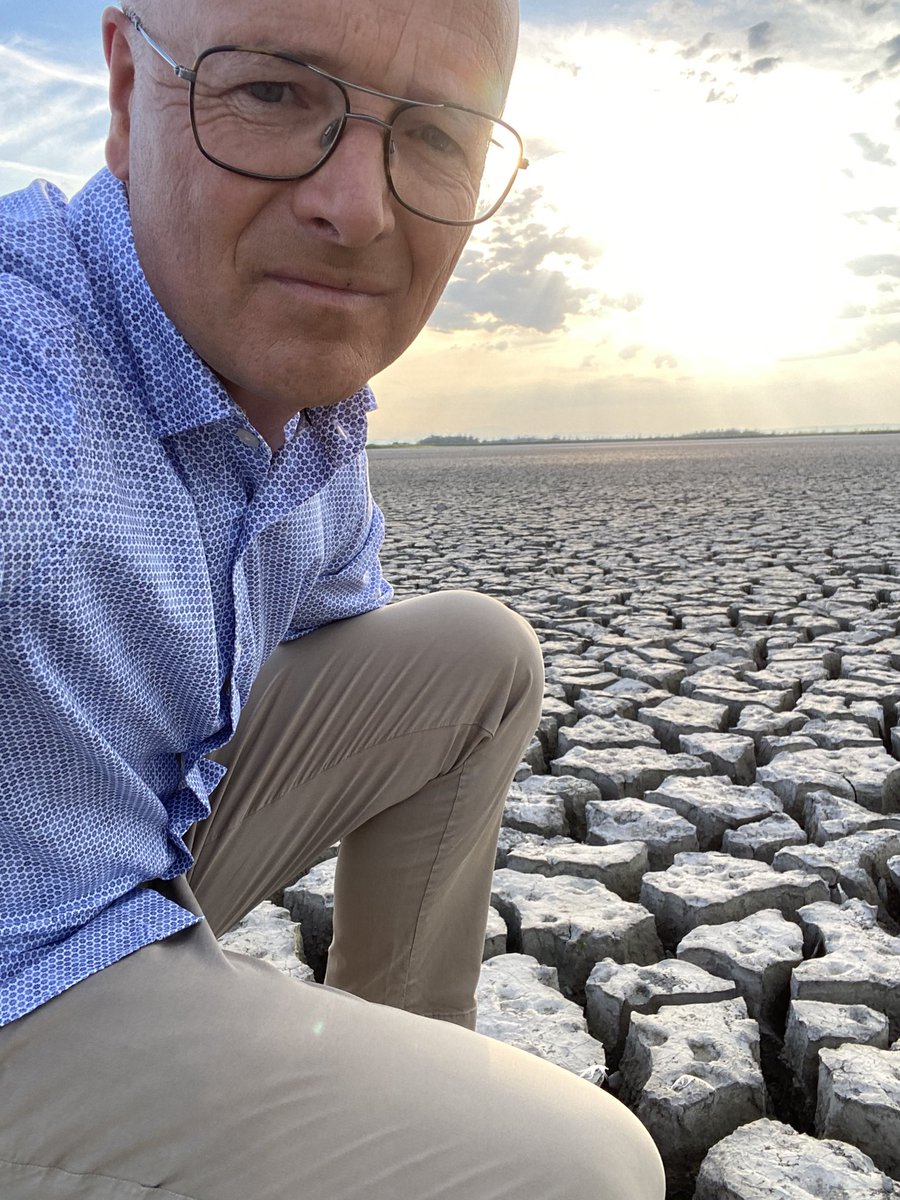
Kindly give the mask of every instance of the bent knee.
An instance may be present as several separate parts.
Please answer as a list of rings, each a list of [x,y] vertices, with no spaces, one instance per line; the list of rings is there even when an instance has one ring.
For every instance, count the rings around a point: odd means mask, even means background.
[[[505,659],[517,659],[531,667],[534,673],[542,677],[543,667],[540,644],[534,631],[527,621],[498,600],[485,594],[467,590],[438,592],[423,598],[432,603],[439,612],[442,635],[457,636],[467,643],[476,644],[480,651],[498,655]]]
[[[664,1200],[666,1186],[662,1159],[648,1131],[633,1113],[607,1092],[576,1078],[563,1069],[502,1044],[494,1048],[492,1082],[497,1091],[487,1096],[506,1117],[506,1151],[511,1195],[532,1200]],[[510,1171],[509,1159],[517,1165]]]
[[[536,634],[528,622],[497,599],[475,591],[459,590],[432,594],[427,599],[435,604],[439,634],[442,641],[453,645],[457,654],[472,661],[473,669],[483,673],[493,668],[501,672],[512,670],[516,677],[516,690],[532,695],[532,706],[536,705],[535,726],[540,717],[540,700],[543,693],[544,673],[541,647]]]
[[[540,1134],[532,1131],[532,1152],[539,1160],[559,1164],[553,1170],[552,1188],[545,1184],[543,1194],[557,1196],[562,1200],[580,1200],[588,1195],[593,1200],[664,1200],[666,1189],[665,1173],[659,1152],[646,1128],[627,1108],[608,1094],[598,1090],[579,1107],[573,1104],[569,1109],[565,1131],[555,1133],[553,1152],[540,1153]]]

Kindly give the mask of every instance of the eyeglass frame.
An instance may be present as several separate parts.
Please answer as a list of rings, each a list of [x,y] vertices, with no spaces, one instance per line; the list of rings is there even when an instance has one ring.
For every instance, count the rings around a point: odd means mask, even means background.
[[[390,167],[390,137],[383,137],[385,175],[390,193],[401,206],[418,216],[436,223],[458,227],[472,227],[494,216],[508,196],[520,171],[528,168],[530,162],[524,155],[524,146],[521,136],[508,122],[491,114],[464,105],[412,100],[346,81],[286,52],[279,52],[233,44],[215,45],[204,50],[197,57],[192,67],[182,65],[151,37],[140,18],[134,13],[125,11],[124,15],[152,49],[173,69],[175,76],[189,84],[189,107],[193,136],[198,149],[208,161],[237,175],[274,182],[294,182],[311,176],[324,166],[339,145],[350,119],[359,120],[380,127],[388,134],[392,132],[394,123],[403,112],[417,108],[460,111],[483,118],[500,125],[513,135],[519,148],[519,159],[506,187],[497,201],[483,216],[468,220],[435,217],[409,204],[397,193]],[[261,54],[280,59],[305,68],[337,86],[343,95],[345,109],[338,132],[320,160],[309,171],[289,176],[262,174],[233,166],[217,158],[206,150],[199,135],[195,112],[195,89],[200,66],[207,57],[220,52],[239,52]],[[358,113],[351,110],[347,88],[381,99],[392,101],[399,105],[389,122],[369,114]]]

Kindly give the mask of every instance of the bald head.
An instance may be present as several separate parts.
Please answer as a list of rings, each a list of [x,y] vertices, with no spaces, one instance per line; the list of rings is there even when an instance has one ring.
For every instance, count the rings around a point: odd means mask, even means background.
[[[273,44],[288,50],[297,39],[315,41],[315,21],[311,26],[305,0],[259,0],[248,12],[247,0],[126,0],[125,12],[137,15],[148,30],[161,39],[178,40],[189,60],[210,43],[204,37],[219,41],[232,39],[223,30],[236,30],[243,29],[242,44],[261,44],[252,31],[273,24],[285,30],[281,40]],[[490,54],[498,114],[506,97],[516,55],[519,19],[518,0],[455,0],[432,2],[420,0],[417,6],[426,24],[430,17],[434,26],[452,36],[464,30]],[[375,30],[378,37],[399,38],[416,36],[408,20],[408,2],[394,3],[389,0],[338,0],[327,7],[330,16],[337,12],[347,25],[362,30],[368,27]]]

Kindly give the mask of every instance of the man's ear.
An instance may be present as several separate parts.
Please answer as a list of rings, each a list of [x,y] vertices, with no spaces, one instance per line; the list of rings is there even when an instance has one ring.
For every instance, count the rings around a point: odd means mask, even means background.
[[[102,15],[102,32],[104,52],[109,69],[109,100],[111,113],[109,130],[106,143],[106,162],[111,172],[123,182],[128,183],[130,155],[131,107],[134,85],[134,62],[128,34],[131,29],[131,23],[119,8],[108,7]]]

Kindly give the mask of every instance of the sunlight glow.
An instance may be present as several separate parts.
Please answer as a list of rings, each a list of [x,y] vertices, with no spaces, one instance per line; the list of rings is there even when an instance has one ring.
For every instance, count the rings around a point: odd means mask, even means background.
[[[674,45],[649,46],[621,34],[600,33],[562,41],[553,50],[528,45],[510,102],[541,146],[555,145],[559,152],[536,162],[528,183],[540,182],[546,198],[573,229],[602,241],[605,253],[589,276],[599,291],[633,290],[644,302],[622,331],[631,342],[652,344],[654,354],[668,354],[693,370],[753,370],[788,355],[817,354],[838,347],[848,334],[838,315],[846,307],[849,281],[845,262],[861,252],[861,232],[843,214],[890,194],[881,178],[864,185],[843,173],[843,165],[855,159],[851,134],[885,113],[888,89],[875,88],[848,107],[846,85],[835,73],[800,64],[784,66],[770,78],[740,80],[733,102],[707,101],[711,86],[689,77]],[[584,63],[577,74],[554,62]]]

